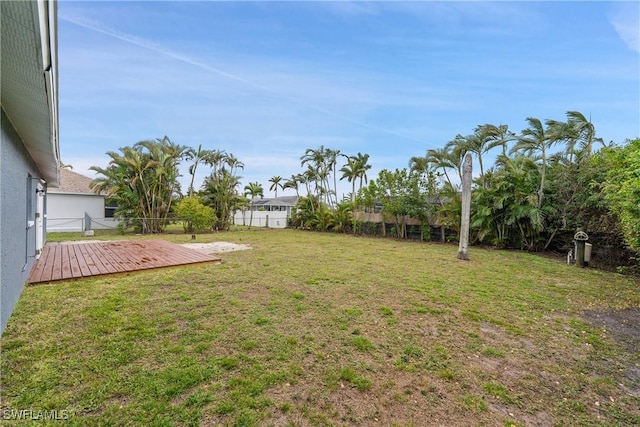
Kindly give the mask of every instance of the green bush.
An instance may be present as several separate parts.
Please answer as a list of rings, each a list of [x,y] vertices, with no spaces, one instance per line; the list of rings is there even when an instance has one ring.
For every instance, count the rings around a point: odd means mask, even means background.
[[[606,200],[611,210],[617,217],[626,243],[635,252],[640,254],[640,223],[638,219],[640,215],[640,139],[636,139],[621,147],[613,147],[603,150],[608,167],[607,180],[603,186]]]
[[[214,210],[210,207],[204,205],[201,201],[194,197],[186,197],[175,204],[174,208],[176,216],[183,222],[183,226],[186,233],[192,233],[196,231],[203,231],[211,229],[212,225],[216,220],[216,216]]]

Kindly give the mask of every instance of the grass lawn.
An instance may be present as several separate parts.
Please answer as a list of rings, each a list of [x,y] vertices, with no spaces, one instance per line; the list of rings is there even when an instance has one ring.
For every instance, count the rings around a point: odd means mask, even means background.
[[[457,246],[398,241],[299,231],[254,229],[198,236],[197,242],[226,241],[251,245],[254,249],[223,254],[224,264],[148,271],[122,276],[60,282],[26,287],[2,339],[2,411],[5,419],[9,410],[65,411],[68,425],[133,426],[229,425],[240,426],[374,425],[519,426],[619,426],[640,424],[640,356],[582,317],[582,312],[639,307],[640,285],[637,279],[589,269],[570,267],[557,261],[526,253],[470,248],[470,263],[456,260]],[[174,234],[159,237],[176,242],[189,242],[190,236]]]

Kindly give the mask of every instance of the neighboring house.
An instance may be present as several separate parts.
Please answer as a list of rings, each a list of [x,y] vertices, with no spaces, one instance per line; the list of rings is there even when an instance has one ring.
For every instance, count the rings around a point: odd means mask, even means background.
[[[3,331],[21,293],[30,270],[44,245],[46,229],[45,212],[47,188],[57,186],[59,179],[58,102],[57,51],[57,5],[54,1],[0,1],[0,12],[1,69],[0,76],[1,137],[0,152],[0,321],[0,331]]]
[[[64,168],[60,172],[60,182],[58,188],[50,188],[48,192],[47,205],[47,231],[54,232],[84,231],[93,229],[116,228],[117,222],[113,219],[115,207],[111,205],[105,205],[105,195],[96,193],[89,187],[93,179]]]
[[[254,198],[251,202],[250,207],[247,209],[236,211],[234,217],[234,223],[237,225],[250,225],[259,227],[280,228],[286,228],[287,222],[291,215],[292,208],[297,204],[298,196],[284,196],[276,198]],[[249,212],[253,209],[253,213]]]

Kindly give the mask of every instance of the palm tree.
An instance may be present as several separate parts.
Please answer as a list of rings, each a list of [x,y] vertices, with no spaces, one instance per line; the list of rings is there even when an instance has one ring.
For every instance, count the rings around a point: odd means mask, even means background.
[[[506,224],[511,226],[513,231],[519,233],[521,247],[532,251],[536,244],[536,238],[544,228],[544,220],[546,213],[544,207],[539,204],[539,198],[532,194],[535,190],[537,179],[537,175],[542,173],[542,168],[538,168],[534,160],[525,156],[516,156],[515,158],[509,159],[504,163],[505,167],[507,185],[511,186],[509,193],[509,201],[504,203],[507,208],[506,217]]]
[[[311,196],[310,191],[309,185],[310,181],[309,182],[310,176],[309,178],[310,171],[306,171],[302,173],[297,175],[297,179],[299,184],[304,184],[306,191],[307,196]]]
[[[365,186],[368,181],[366,172],[371,169],[372,165],[368,164],[369,154],[363,154],[359,152],[354,158],[356,167],[357,176],[359,180],[359,189],[362,189],[363,185],[363,179]]]
[[[268,180],[273,184],[269,187],[269,191],[274,191],[275,193],[275,197],[278,198],[277,194],[278,188],[280,188],[284,190],[284,185],[280,182],[284,179],[280,176],[274,176]]]
[[[516,137],[510,135],[506,125],[502,125],[498,127],[488,124],[477,126],[474,130],[474,134],[466,137],[457,136],[455,140],[450,142],[450,144],[461,144],[460,149],[465,152],[469,151],[476,154],[480,169],[480,177],[483,188],[485,185],[485,181],[482,155],[487,153],[492,149],[498,146],[503,146],[503,155],[506,151],[506,144],[509,139]]]
[[[307,165],[307,170],[305,173],[310,181],[315,181],[316,195],[321,193],[320,189],[326,189],[325,180],[328,176],[326,163],[327,157],[327,151],[322,144],[318,149],[306,149],[304,154],[301,158],[301,166]],[[326,194],[326,190],[322,192]],[[313,173],[309,172],[313,170]]]
[[[359,152],[354,156],[345,156],[347,159],[347,164],[343,166],[340,170],[342,173],[341,180],[346,178],[352,185],[351,200],[355,202],[355,197],[356,193],[355,188],[355,184],[356,180],[359,180],[359,190],[363,189],[363,181],[366,186],[368,181],[367,172],[372,166],[368,164],[369,154],[363,154]]]
[[[577,111],[568,111],[566,114],[568,118],[568,123],[573,126],[578,136],[578,141],[580,142],[581,148],[580,152],[581,154],[580,159],[585,160],[589,159],[593,150],[593,143],[598,142],[603,143],[602,138],[595,138],[595,127],[583,114]]]
[[[530,117],[526,119],[530,126],[521,132],[521,136],[518,137],[516,145],[511,149],[511,153],[521,151],[528,155],[532,155],[539,154],[541,162],[540,175],[540,183],[537,195],[537,207],[539,210],[542,206],[544,198],[544,191],[548,151],[558,141],[547,133],[541,121],[536,118]]]
[[[307,195],[311,194],[310,188],[310,184],[314,182],[315,188],[315,195],[317,195],[319,186],[318,183],[319,182],[318,173],[317,169],[311,165],[307,165],[307,170],[304,171],[302,175],[304,176],[304,182],[306,186],[307,190]]]
[[[139,217],[139,194],[132,189],[129,171],[127,167],[121,160],[119,155],[113,151],[106,154],[112,158],[108,167],[104,168],[93,166],[89,168],[97,173],[98,177],[91,182],[90,187],[95,193],[102,194],[106,194],[108,200],[118,202],[116,216],[121,217]]]
[[[324,198],[324,203],[331,206],[331,199],[330,197],[332,193],[330,189],[329,180],[330,172],[329,168],[327,164],[321,164],[316,170],[318,182],[321,184],[317,188],[318,195]]]
[[[424,157],[416,156],[412,156],[409,161],[409,165],[410,171],[418,173],[419,175],[423,175],[428,174],[430,170],[432,165],[426,156]]]
[[[316,228],[317,222],[316,213],[322,206],[319,202],[316,196],[309,195],[299,198],[295,207],[292,213],[291,222],[295,227],[310,228]]]
[[[579,136],[577,130],[571,123],[553,120],[546,120],[545,123],[547,127],[547,134],[549,139],[558,143],[565,142],[566,146],[565,153],[568,157],[569,163],[573,163],[575,153],[575,149]]]
[[[440,149],[429,149],[427,152],[427,160],[432,164],[434,168],[442,170],[445,176],[447,182],[451,188],[455,188],[447,172],[448,169],[452,169],[457,170],[459,175],[459,157],[454,151],[452,147],[448,145]]]
[[[242,205],[246,199],[240,195],[237,189],[240,184],[241,177],[236,174],[236,170],[244,168],[244,164],[236,158],[233,154],[220,150],[210,150],[203,160],[208,165],[213,168],[209,177],[205,179],[204,188],[205,195],[216,212],[217,220],[216,228],[227,229],[231,223],[230,215]]]
[[[300,166],[304,166],[306,164],[311,164],[315,165],[324,164],[325,160],[326,150],[322,144],[319,148],[314,150],[310,148],[306,149],[304,155],[300,157],[301,162]]]
[[[505,246],[519,236],[520,245],[529,249],[533,249],[536,243],[539,232],[543,230],[545,213],[543,209],[537,208],[537,198],[535,194],[538,183],[540,169],[532,158],[520,154],[514,157],[510,157],[503,155],[498,156],[495,170],[488,174],[489,185],[474,192],[473,198],[475,207],[472,219],[472,226],[480,241],[488,240],[492,245]]]
[[[204,184],[204,193],[209,205],[213,207],[217,218],[216,228],[227,229],[231,221],[229,218],[230,214],[236,210],[246,199],[238,194],[237,188],[240,184],[241,177],[236,175],[232,175],[226,169],[222,168],[205,179]]]
[[[354,204],[348,201],[342,201],[337,205],[333,215],[333,231],[346,233],[351,230],[355,234],[356,230],[355,223],[353,215],[354,208]]]
[[[149,189],[151,197],[151,210],[152,232],[159,232],[165,226],[171,207],[171,205],[176,195],[180,194],[180,185],[178,181],[179,176],[178,163],[184,156],[189,147],[174,143],[166,135],[161,139],[157,139],[154,141],[141,141],[134,145],[134,148],[145,148],[148,153],[146,156],[151,167],[151,175],[149,185]]]
[[[483,127],[477,126],[474,133],[475,134],[466,136],[457,135],[455,139],[449,142],[448,144],[452,149],[454,153],[458,152],[461,154],[465,154],[468,152],[475,154],[478,160],[480,171],[480,178],[484,186],[484,172],[482,155],[488,151],[489,147],[489,136],[485,131]]]
[[[245,198],[247,195],[251,196],[252,202],[254,198],[259,196],[262,197],[264,196],[263,186],[257,182],[251,182],[244,187],[245,193]],[[250,229],[252,224],[253,210],[253,205],[251,204],[250,210],[251,208],[250,221],[249,227]]]
[[[471,148],[475,149],[480,144],[477,142],[472,140],[474,136],[465,137],[459,134],[455,138],[447,143],[444,148],[448,150],[448,157],[454,166],[454,168],[457,172],[460,182],[462,182],[462,168],[465,155],[468,151],[472,151]]]
[[[351,201],[354,202],[356,197],[355,187],[356,181],[358,174],[357,166],[355,158],[351,157],[347,157],[347,164],[343,166],[340,170],[342,173],[340,180],[345,179],[352,184]]]
[[[108,168],[92,167],[100,176],[92,184],[93,190],[97,192],[105,191],[112,200],[117,200],[120,205],[118,212],[121,216],[128,215],[140,221],[141,232],[160,232],[166,222],[174,196],[180,191],[178,164],[187,147],[172,143],[167,136],[153,141],[142,141],[128,147],[121,148],[120,153],[112,152],[106,152],[111,159]]]
[[[227,156],[226,151],[214,149],[209,151],[203,159],[204,163],[211,167],[215,176],[220,168],[221,169],[224,162]]]
[[[233,154],[229,153],[224,158],[224,163],[229,166],[230,170],[229,171],[231,175],[234,175],[235,173],[234,169],[244,169],[244,163],[234,156]]]
[[[189,174],[191,175],[191,179],[188,191],[189,196],[193,196],[194,189],[193,185],[197,168],[200,162],[205,162],[208,157],[212,155],[213,151],[204,149],[203,151],[201,143],[197,149],[188,148],[185,153],[185,159],[193,162],[189,167]]]
[[[290,179],[284,180],[286,181],[284,185],[282,186],[283,190],[289,188],[291,188],[295,190],[297,198],[298,196],[299,198],[299,184],[301,183],[300,178],[301,180],[300,175],[294,175],[292,174]]]
[[[508,129],[508,125],[500,125],[496,126],[491,124],[486,124],[482,126],[484,130],[490,137],[489,150],[498,147],[502,147],[502,154],[506,156],[507,154],[507,147],[509,142],[516,140],[516,135]]]
[[[338,204],[337,195],[337,175],[336,171],[337,165],[337,159],[340,154],[340,150],[326,149],[326,162],[329,169],[330,174],[333,175],[334,187],[333,186],[334,202],[336,206]]]

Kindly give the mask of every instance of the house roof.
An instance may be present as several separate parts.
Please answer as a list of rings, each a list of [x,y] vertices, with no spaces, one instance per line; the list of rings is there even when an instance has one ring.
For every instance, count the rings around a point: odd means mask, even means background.
[[[251,202],[253,206],[295,206],[298,200],[298,196],[283,196],[276,198],[254,198]]]
[[[2,107],[43,177],[51,187],[58,185],[59,173],[57,39],[57,5],[56,1],[39,0],[35,1],[2,2],[0,7],[1,49],[2,66],[0,99]]]
[[[47,189],[49,193],[67,193],[84,194],[97,195],[90,187],[90,183],[94,180],[93,179],[67,169],[63,168],[60,171],[60,176],[59,187]]]

